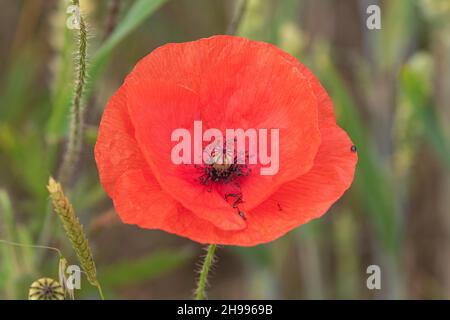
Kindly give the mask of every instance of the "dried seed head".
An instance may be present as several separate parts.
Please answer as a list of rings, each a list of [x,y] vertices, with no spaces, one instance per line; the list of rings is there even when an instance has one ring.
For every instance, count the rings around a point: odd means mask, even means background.
[[[71,204],[68,199],[64,194],[61,185],[55,181],[51,176],[49,180],[48,188],[55,212],[59,215],[66,233],[77,255],[81,265],[86,274],[88,279],[91,284],[97,286],[98,282],[96,276],[96,268],[90,248],[88,244],[88,241],[84,233],[83,228],[77,217]]]

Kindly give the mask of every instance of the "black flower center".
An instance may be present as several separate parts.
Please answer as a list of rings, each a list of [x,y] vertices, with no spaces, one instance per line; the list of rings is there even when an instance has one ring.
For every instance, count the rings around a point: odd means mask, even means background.
[[[227,190],[222,193],[224,198],[233,208],[237,209],[237,213],[244,219],[246,219],[244,213],[240,211],[238,205],[243,202],[240,184],[240,180],[245,177],[248,176],[251,171],[247,164],[242,164],[238,163],[238,158],[235,154],[233,157],[227,155],[225,148],[223,152],[217,155],[212,151],[211,156],[212,162],[204,164],[200,166],[195,166],[199,172],[199,176],[196,180],[200,182],[200,184],[207,187],[207,191],[211,192],[213,186],[222,186],[221,190]],[[248,160],[248,156],[246,156],[246,160]]]

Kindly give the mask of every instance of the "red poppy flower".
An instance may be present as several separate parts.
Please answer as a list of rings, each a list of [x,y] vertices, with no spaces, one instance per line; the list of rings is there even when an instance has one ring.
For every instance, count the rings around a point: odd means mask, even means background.
[[[139,62],[109,102],[104,112],[95,149],[95,156],[101,181],[122,220],[127,223],[150,229],[160,229],[203,243],[210,243],[249,246],[274,240],[292,229],[324,214],[329,208],[351,185],[357,160],[351,140],[336,123],[331,100],[325,90],[311,72],[294,58],[272,45],[232,36],[215,36],[210,38],[185,43],[165,45],[155,50]],[[171,134],[175,129],[185,128],[192,133],[194,121],[202,121],[204,128],[217,128],[222,131],[228,128],[279,128],[279,171],[273,175],[260,175],[258,166],[236,165],[217,168],[212,165],[176,165],[171,159]]]

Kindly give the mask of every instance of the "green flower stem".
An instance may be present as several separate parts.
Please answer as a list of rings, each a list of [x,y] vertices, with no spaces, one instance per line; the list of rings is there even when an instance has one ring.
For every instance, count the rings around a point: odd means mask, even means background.
[[[97,287],[98,292],[101,299],[101,300],[105,300],[105,297],[104,297],[102,289],[100,284],[97,280],[96,288]]]
[[[207,284],[208,274],[212,265],[214,261],[214,253],[216,248],[216,244],[213,244],[209,245],[207,250],[207,254],[204,260],[200,274],[200,276],[195,294],[195,299],[198,300],[204,300],[206,296],[205,290]]]
[[[8,244],[8,245],[20,247],[25,247],[32,248],[43,249],[52,250],[58,253],[59,257],[63,257],[63,256],[60,250],[54,247],[39,245],[24,244],[16,242],[0,239],[0,243]]]

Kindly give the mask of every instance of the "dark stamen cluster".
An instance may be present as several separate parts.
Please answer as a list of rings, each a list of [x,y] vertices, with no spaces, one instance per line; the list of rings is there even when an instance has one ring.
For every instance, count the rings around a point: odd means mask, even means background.
[[[219,157],[221,158],[223,163],[214,162],[197,167],[202,173],[199,179],[200,183],[208,187],[212,183],[223,183],[227,184],[232,182],[239,186],[239,182],[238,180],[240,177],[247,176],[252,169],[249,169],[247,164],[238,164],[238,158],[235,154],[232,161],[227,162],[227,150],[223,149],[222,153],[226,156]],[[216,155],[214,150],[211,155],[213,160]],[[246,154],[246,158],[248,159],[248,154]]]
[[[204,172],[200,179],[201,183],[205,185],[209,185],[209,183],[214,182],[221,182],[226,183],[235,182],[239,177],[248,175],[249,170],[246,165],[235,164],[231,164],[227,166],[220,167],[216,165],[212,164],[213,165],[207,165],[203,167]]]
[[[246,219],[244,213],[240,211],[238,205],[243,202],[242,198],[242,194],[240,191],[240,186],[239,179],[242,177],[248,176],[251,171],[247,164],[237,164],[237,158],[235,155],[233,163],[217,164],[219,163],[206,164],[196,167],[200,172],[200,176],[197,178],[201,185],[208,186],[207,192],[211,192],[211,185],[221,183],[226,184],[233,183],[237,191],[233,193],[228,193],[224,195],[225,200],[229,202],[229,198],[233,199],[230,203],[233,208],[237,209],[239,215],[244,219]]]

